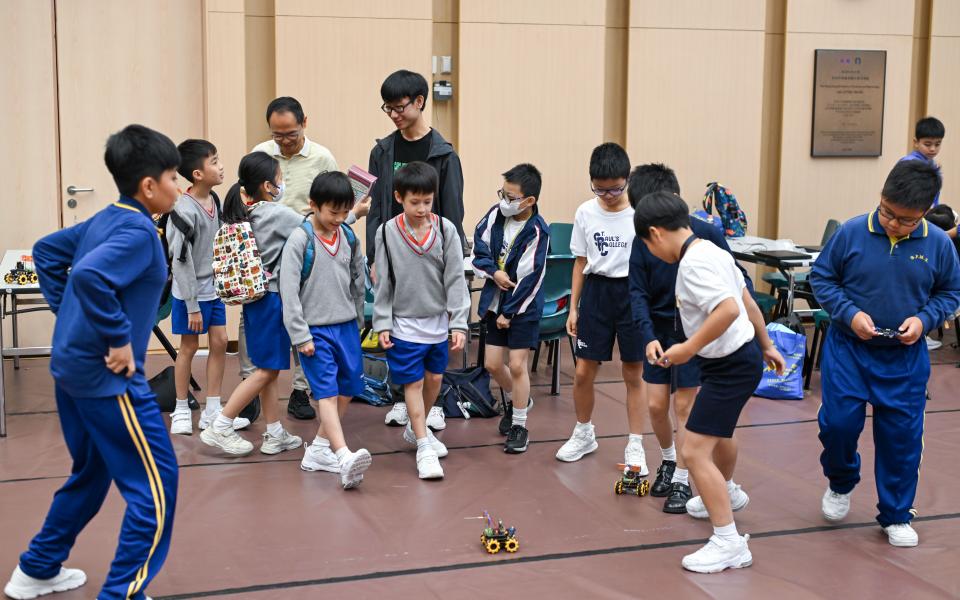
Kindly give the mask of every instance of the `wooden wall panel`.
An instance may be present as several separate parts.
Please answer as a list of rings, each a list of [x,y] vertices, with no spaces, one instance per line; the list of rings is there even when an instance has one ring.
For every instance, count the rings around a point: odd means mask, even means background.
[[[937,159],[941,166],[943,175],[942,201],[955,209],[960,209],[960,139],[960,101],[958,97],[960,93],[960,2],[934,1],[931,22],[930,57],[927,95],[927,114],[935,116],[944,122],[947,134]]]

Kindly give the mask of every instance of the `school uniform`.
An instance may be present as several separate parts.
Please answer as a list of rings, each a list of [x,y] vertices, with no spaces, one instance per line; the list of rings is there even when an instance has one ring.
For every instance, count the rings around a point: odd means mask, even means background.
[[[858,338],[849,326],[858,311],[868,313],[876,327],[898,329],[906,318],[916,315],[922,321],[925,334],[953,315],[960,303],[960,270],[956,252],[945,233],[924,220],[909,236],[895,240],[885,234],[876,210],[845,222],[826,246],[811,270],[810,282],[817,300],[831,316],[831,325],[825,338],[821,370],[823,397],[818,417],[822,447],[821,463],[834,493],[849,494],[860,480],[860,460],[856,445],[865,422],[866,403],[872,404],[879,514],[876,519],[883,526],[910,522],[921,457],[926,384],[930,373],[929,353],[922,337],[912,345],[903,345],[899,340],[880,337],[865,341]]]
[[[177,491],[177,462],[160,411],[144,374],[144,358],[166,276],[166,262],[158,233],[147,210],[138,201],[125,196],[87,221],[42,238],[32,250],[43,293],[56,317],[50,368],[55,381],[58,412],[65,441],[74,463],[69,478],[56,494],[43,526],[20,558],[20,569],[32,578],[47,579],[57,575],[78,534],[97,513],[113,481],[127,504],[115,557],[98,598],[144,598],[144,590],[163,565],[170,542]],[[110,349],[128,345],[132,346],[137,371],[131,378],[107,370],[104,359]]]
[[[292,342],[297,347],[312,340],[315,350],[313,356],[300,355],[300,362],[314,396],[319,399],[340,396],[352,397],[361,394],[364,389],[359,327],[363,320],[363,301],[365,293],[365,273],[362,254],[349,243],[342,229],[338,229],[332,239],[327,240],[311,229],[309,233],[299,226],[290,236],[283,249],[279,277],[279,286],[283,307],[283,321]],[[302,272],[309,246],[313,245],[313,263],[304,279]]]
[[[581,204],[576,211],[570,245],[572,253],[578,257],[586,257],[585,278],[581,293],[578,311],[576,353],[578,357],[596,361],[611,361],[614,340],[619,348],[622,362],[641,362],[646,355],[640,341],[640,331],[632,316],[628,281],[630,252],[635,235],[633,221],[634,209],[629,206],[617,212],[606,211],[600,205],[599,199],[595,197]]]
[[[652,341],[659,340],[664,351],[670,347],[686,340],[677,315],[675,289],[679,264],[663,262],[651,253],[641,239],[635,238],[630,257],[629,278],[632,314],[640,329],[641,343],[644,350]],[[700,372],[697,360],[692,360],[686,364],[668,367],[648,363],[644,365],[643,380],[652,384],[673,384],[678,388],[691,388],[699,386]],[[690,228],[698,238],[712,243],[721,249],[730,252],[729,247],[719,228],[691,217]],[[743,277],[747,288],[753,290],[752,281],[744,268],[735,262]]]
[[[539,324],[544,308],[543,280],[546,272],[546,260],[549,248],[549,229],[534,205],[533,215],[524,221],[504,216],[496,204],[480,221],[475,229],[472,263],[473,270],[478,277],[485,279],[478,303],[478,315],[486,324],[486,344],[513,349],[536,348],[539,342]],[[505,272],[516,286],[503,292],[496,284],[492,277],[498,270]],[[495,322],[500,314],[510,319],[510,328],[499,329]]]
[[[431,228],[423,239],[418,240],[409,232],[402,213],[387,222],[377,230],[375,242],[377,282],[373,316],[373,327],[376,332],[390,331],[393,345],[386,353],[393,383],[402,385],[422,380],[426,371],[441,375],[446,369],[449,358],[448,333],[454,331],[466,332],[470,303],[465,277],[461,242],[455,226],[448,219],[431,215]]]
[[[692,234],[681,253],[675,290],[678,310],[684,333],[692,334],[698,330],[721,302],[733,298],[739,310],[738,316],[719,337],[703,347],[697,354],[699,368],[701,372],[700,387],[686,424],[687,430],[706,435],[725,438],[732,437],[741,411],[761,380],[763,368],[762,354],[755,340],[755,332],[743,303],[742,295],[746,286],[744,278],[730,253],[707,241],[697,240]]]

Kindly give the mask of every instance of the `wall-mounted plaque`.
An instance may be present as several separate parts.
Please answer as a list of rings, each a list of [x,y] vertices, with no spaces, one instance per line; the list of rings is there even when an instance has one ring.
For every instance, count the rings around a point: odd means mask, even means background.
[[[830,156],[880,156],[882,149],[886,51],[874,50],[827,50],[817,49],[815,53],[815,64],[813,116],[811,155],[815,157]]]

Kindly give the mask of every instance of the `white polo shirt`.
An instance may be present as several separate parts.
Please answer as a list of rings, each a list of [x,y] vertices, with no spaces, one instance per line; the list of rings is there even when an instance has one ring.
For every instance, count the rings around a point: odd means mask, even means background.
[[[285,190],[281,203],[302,214],[309,212],[309,190],[314,178],[321,172],[339,170],[335,158],[328,149],[317,143],[305,138],[303,148],[296,154],[289,158],[284,157],[281,152],[280,147],[274,140],[269,140],[254,147],[252,151],[260,151],[268,153],[279,161],[285,184]]]
[[[570,244],[571,252],[577,257],[586,257],[587,263],[584,271],[585,275],[594,274],[610,278],[626,278],[629,272],[629,260],[633,241],[635,237],[634,218],[634,209],[630,206],[616,212],[609,212],[601,207],[598,198],[594,197],[579,206],[575,215]]]

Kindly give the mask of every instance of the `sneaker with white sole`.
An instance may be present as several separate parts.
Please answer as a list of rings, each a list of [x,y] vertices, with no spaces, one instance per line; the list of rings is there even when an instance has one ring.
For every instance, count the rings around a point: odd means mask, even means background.
[[[444,473],[439,461],[438,455],[430,445],[425,447],[418,449],[416,458],[418,473],[420,479],[439,479],[444,477]]]
[[[343,489],[350,489],[358,486],[362,481],[364,476],[364,472],[369,468],[372,462],[372,458],[369,452],[365,449],[360,449],[355,452],[347,452],[339,462],[341,482]]]
[[[192,435],[193,431],[191,410],[189,408],[185,409],[177,409],[170,413],[171,422],[170,431],[171,434],[182,435]]]
[[[563,444],[556,454],[556,459],[566,462],[574,462],[581,459],[585,455],[594,452],[598,447],[593,426],[592,424],[584,428],[575,427],[571,438]]]
[[[284,429],[279,436],[273,436],[266,432],[262,434],[263,441],[260,448],[261,453],[269,455],[274,455],[284,451],[296,449],[303,445],[302,438],[291,434]]]
[[[324,471],[332,473],[340,473],[340,462],[336,455],[329,446],[319,446],[315,444],[305,445],[305,453],[300,465],[301,469],[308,472],[319,471]]]
[[[85,584],[87,579],[86,575],[83,570],[62,567],[57,575],[49,579],[39,579],[31,577],[23,572],[18,565],[13,572],[9,581],[4,588],[4,592],[7,596],[16,600],[26,600],[53,593],[66,591],[75,589]]]
[[[943,344],[942,341],[936,340],[928,336],[925,339],[926,344],[929,351],[936,350],[942,347]]]
[[[686,504],[687,513],[694,518],[703,519],[707,519],[709,515],[701,496],[698,495],[690,499]],[[732,512],[736,512],[746,507],[749,502],[749,496],[743,491],[741,486],[738,483],[729,494]]]
[[[641,442],[636,440],[630,440],[625,448],[624,461],[625,465],[640,466],[639,476],[644,477],[650,474],[645,458],[645,452]]]
[[[235,431],[231,429],[224,433],[217,433],[212,426],[202,432],[200,436],[201,441],[209,446],[216,447],[228,454],[236,456],[244,456],[250,453],[254,448],[253,444],[239,436]]]
[[[201,414],[198,423],[198,428],[202,431],[212,426],[214,422],[221,412],[222,411],[218,410],[212,414],[208,414],[205,409]],[[237,416],[233,421],[233,429],[237,431],[245,429],[250,426],[250,420],[244,417]]]
[[[828,487],[823,496],[821,508],[824,518],[830,521],[839,521],[845,518],[849,512],[851,504],[851,493],[843,494],[835,492]]]
[[[893,524],[882,528],[887,535],[889,543],[894,546],[899,547],[914,547],[918,545],[919,541],[918,535],[909,523],[901,523],[897,524]]]
[[[401,401],[399,402],[395,402],[386,415],[385,420],[385,425],[390,426],[406,426],[409,422],[409,418],[405,402]]]
[[[440,431],[446,428],[445,419],[442,407],[438,406],[435,406],[430,409],[426,418],[426,426],[434,431]]]
[[[428,428],[427,431],[427,437],[438,458],[445,458],[448,454],[448,450],[444,444],[437,438],[434,435]],[[408,443],[414,446],[417,446],[417,440],[411,426],[408,424],[403,433],[403,439]]]
[[[748,546],[749,535],[744,535],[736,542],[729,542],[722,540],[717,535],[712,535],[706,544],[694,553],[684,556],[682,560],[682,568],[699,573],[717,573],[729,568],[742,568],[749,567],[752,563],[752,555]]]

